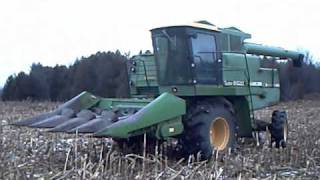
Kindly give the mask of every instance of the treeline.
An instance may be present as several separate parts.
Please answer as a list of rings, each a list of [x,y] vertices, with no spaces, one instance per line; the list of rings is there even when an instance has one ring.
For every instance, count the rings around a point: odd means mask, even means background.
[[[2,100],[23,100],[27,99],[34,100],[40,100],[63,101],[76,95],[85,90],[104,97],[124,97],[128,95],[128,81],[126,64],[127,60],[127,57],[118,51],[114,52],[97,52],[96,54],[76,60],[73,65],[68,66],[60,65],[53,67],[44,66],[39,63],[35,64],[32,64],[31,69],[29,74],[22,72],[16,75],[9,76],[3,89],[2,96]]]
[[[294,66],[292,61],[278,62],[274,63],[274,61],[266,60],[262,62],[264,67],[275,67],[279,70],[280,86],[280,95],[281,101],[295,100],[303,98],[304,95],[314,93],[320,93],[320,66],[318,62],[317,64],[314,58],[306,51],[304,60],[301,67],[294,67]]]
[[[114,52],[99,52],[93,55],[76,60],[74,64],[69,66],[59,65],[52,67],[44,66],[39,63],[32,64],[30,73],[28,74],[21,72],[19,74],[10,76],[7,80],[2,92],[2,100],[26,100],[24,99],[38,100],[64,101],[71,98],[76,95],[85,90],[97,95],[104,97],[125,97],[129,96],[128,78],[127,69],[128,55],[123,55],[118,51]],[[314,61],[307,52],[302,68],[297,68],[293,66],[291,61],[285,62],[279,62],[267,60],[262,61],[264,67],[277,67],[280,75],[281,95],[281,100],[294,100],[302,97],[306,94],[320,92],[320,67],[314,63]]]

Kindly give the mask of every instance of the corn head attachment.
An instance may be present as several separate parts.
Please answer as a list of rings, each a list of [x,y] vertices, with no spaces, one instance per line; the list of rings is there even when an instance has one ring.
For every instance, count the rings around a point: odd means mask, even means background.
[[[57,109],[51,112],[42,114],[38,116],[24,120],[16,122],[12,125],[21,126],[26,126],[34,128],[50,128],[48,132],[83,133],[91,133],[95,136],[104,137],[110,137],[119,139],[124,138],[122,139],[140,135],[146,132],[155,137],[160,139],[177,135],[183,132],[183,126],[181,120],[181,116],[185,114],[186,106],[184,100],[168,93],[164,93],[155,99],[139,99],[135,98],[129,99],[123,99],[101,98],[95,96],[87,92],[83,92],[77,96],[58,107]]]

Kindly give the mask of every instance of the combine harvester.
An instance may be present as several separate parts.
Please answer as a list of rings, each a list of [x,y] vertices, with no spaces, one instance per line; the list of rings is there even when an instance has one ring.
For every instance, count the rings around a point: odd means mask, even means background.
[[[257,120],[254,116],[254,110],[270,106],[279,102],[280,94],[279,74],[278,69],[261,67],[261,56],[268,56],[281,59],[291,59],[296,67],[302,66],[303,54],[279,48],[244,42],[252,36],[234,27],[226,28],[219,28],[206,22],[198,22],[186,25],[179,25],[156,28],[151,30],[154,54],[145,54],[134,56],[130,61],[129,70],[131,98],[123,99],[98,97],[87,92],[83,92],[62,105],[54,111],[14,123],[14,125],[38,128],[50,128],[49,132],[84,133],[91,133],[97,137],[110,137],[116,141],[121,141],[130,144],[138,144],[145,133],[149,139],[165,140],[176,137],[184,153],[188,155],[200,152],[204,159],[209,159],[214,149],[222,151],[231,148],[235,145],[237,137],[255,137],[255,133],[269,129],[271,136],[277,147],[284,147],[287,139],[287,121],[285,112],[273,111],[271,124]]]

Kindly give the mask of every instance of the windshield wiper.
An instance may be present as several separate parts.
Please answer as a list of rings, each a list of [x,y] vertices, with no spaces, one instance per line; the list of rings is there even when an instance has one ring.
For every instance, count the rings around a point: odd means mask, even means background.
[[[161,31],[164,36],[169,40],[170,44],[172,44],[175,49],[176,47],[176,37],[175,35],[173,40],[171,36],[170,38],[170,36],[164,28],[162,31]]]

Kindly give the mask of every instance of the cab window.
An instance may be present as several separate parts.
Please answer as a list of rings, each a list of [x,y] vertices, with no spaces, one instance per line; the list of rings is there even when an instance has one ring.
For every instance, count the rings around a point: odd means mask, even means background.
[[[213,83],[217,82],[217,69],[215,66],[217,58],[216,44],[215,37],[213,34],[197,33],[191,40],[192,44],[193,58],[195,66],[195,72],[196,82],[201,83],[205,83],[205,84],[209,83]]]

